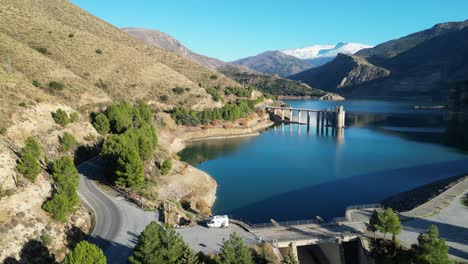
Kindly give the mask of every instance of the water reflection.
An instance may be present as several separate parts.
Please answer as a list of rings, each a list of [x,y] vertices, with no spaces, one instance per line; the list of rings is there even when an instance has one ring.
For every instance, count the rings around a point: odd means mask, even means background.
[[[208,160],[211,160],[223,156],[227,156],[235,151],[244,144],[248,144],[252,139],[251,137],[243,137],[239,138],[221,139],[206,140],[193,142],[189,144],[189,146],[177,154],[185,161],[194,166],[203,163]]]
[[[468,156],[459,150],[468,150],[467,122],[460,119],[445,120],[443,110],[415,110],[411,103],[362,101],[358,102],[345,101],[347,114],[345,130],[336,130],[331,127],[317,130],[315,116],[311,116],[311,126],[292,124],[280,124],[264,131],[259,137],[212,140],[193,143],[180,153],[182,159],[204,170],[214,177],[218,183],[218,190],[214,213],[232,213],[254,221],[267,221],[272,217],[278,220],[290,220],[319,215],[323,217],[342,216],[343,208],[352,203],[362,203],[375,202],[386,197],[432,181],[468,172]],[[296,101],[287,103],[299,108],[325,109],[327,105],[333,102]]]

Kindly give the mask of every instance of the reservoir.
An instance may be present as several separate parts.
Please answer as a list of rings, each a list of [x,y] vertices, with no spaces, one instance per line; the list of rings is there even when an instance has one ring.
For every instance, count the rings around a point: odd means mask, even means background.
[[[454,141],[460,135],[454,136],[459,132],[444,121],[445,110],[431,109],[415,109],[414,105],[423,105],[417,102],[397,101],[349,100],[338,102],[333,101],[288,100],[284,102],[295,108],[320,109],[334,108],[338,105],[343,105],[346,112],[346,127],[343,133],[335,136],[327,135],[318,135],[314,126],[308,131],[306,126],[279,124],[261,132],[260,136],[252,137],[210,140],[192,143],[180,153],[181,159],[212,175],[218,183],[217,199],[213,209],[213,214],[228,214],[252,223],[268,222],[272,218],[279,221],[312,219],[318,216],[328,220],[344,216],[345,208],[350,205],[380,202],[384,198],[434,181],[468,172],[468,160],[463,143]],[[315,117],[311,116],[312,124],[315,125]]]

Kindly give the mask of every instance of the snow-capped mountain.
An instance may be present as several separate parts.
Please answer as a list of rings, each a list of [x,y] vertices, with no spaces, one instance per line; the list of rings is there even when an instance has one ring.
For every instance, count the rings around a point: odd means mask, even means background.
[[[315,45],[302,48],[282,50],[282,52],[288,55],[293,56],[300,59],[306,60],[315,66],[319,66],[332,60],[336,57],[339,52],[344,54],[351,55],[363,49],[374,47],[372,46],[363,44],[355,43],[345,43],[341,42],[335,45],[330,44],[322,45]]]

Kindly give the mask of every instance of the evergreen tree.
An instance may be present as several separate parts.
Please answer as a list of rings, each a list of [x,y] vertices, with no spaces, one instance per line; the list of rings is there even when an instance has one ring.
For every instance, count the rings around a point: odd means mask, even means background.
[[[144,183],[143,168],[143,164],[139,155],[137,151],[133,148],[129,148],[120,153],[119,157],[117,161],[117,167],[115,173],[117,177],[116,184],[122,186],[127,186],[132,188],[136,188],[140,187]]]
[[[63,127],[64,127],[70,123],[69,117],[67,113],[63,110],[59,108],[56,112],[52,114],[53,118],[55,122]]]
[[[17,169],[23,176],[27,178],[33,182],[35,182],[35,181],[37,177],[40,172],[40,164],[37,158],[35,158],[32,154],[28,153],[24,153],[26,154],[23,154],[20,160],[18,160],[17,165]]]
[[[438,236],[439,234],[438,229],[435,225],[431,225],[427,233],[428,234],[420,234],[418,237],[418,244],[412,245],[411,249],[414,261],[414,263],[423,264],[450,264],[455,263],[449,259],[448,252],[449,248],[446,244],[444,239],[439,239]]]
[[[100,248],[93,244],[86,241],[80,241],[73,250],[69,252],[64,261],[64,264],[106,264],[107,262],[106,258],[103,252]]]
[[[183,264],[184,252],[186,250],[187,246],[182,239],[179,234],[168,226],[161,226],[153,220],[138,237],[138,242],[134,250],[133,255],[127,260],[131,264],[157,264],[161,263],[170,264]]]
[[[94,119],[93,126],[95,127],[96,131],[102,135],[106,135],[109,132],[110,128],[110,124],[108,119],[105,114],[101,113],[97,114]]]
[[[374,233],[374,240],[376,239],[375,237],[376,233],[379,229],[381,224],[380,222],[380,218],[381,218],[378,211],[374,209],[374,210],[370,218],[369,223],[367,226],[367,230]]]
[[[395,236],[399,234],[401,231],[401,224],[398,216],[396,213],[395,214],[391,208],[387,208],[384,212],[384,213],[380,215],[380,217],[379,222],[380,220],[379,231],[380,231],[384,233],[384,240],[387,233],[391,233],[393,235],[394,241],[395,243]]]
[[[17,161],[17,165],[16,167],[18,171],[33,182],[36,180],[37,176],[40,172],[40,165],[39,160],[41,152],[40,147],[36,140],[32,137],[28,137],[26,140],[25,145],[22,150],[20,159]]]
[[[198,257],[195,253],[190,247],[186,246],[184,250],[182,260],[182,264],[200,264],[199,258]]]
[[[161,166],[161,173],[162,175],[166,175],[170,173],[172,169],[172,160],[170,159],[166,159],[168,160],[165,160]]]
[[[114,133],[122,133],[132,126],[132,108],[126,103],[120,103],[122,104],[118,104],[112,105],[107,108],[105,113],[109,121],[111,129]]]
[[[71,158],[67,156],[64,156],[57,160],[52,164],[52,176],[55,182],[56,190],[51,199],[44,204],[43,208],[52,215],[53,218],[60,221],[65,221],[69,214],[74,211],[79,202],[79,198],[76,191],[79,184],[79,179],[78,172]]]
[[[225,241],[221,250],[218,263],[221,264],[254,264],[253,260],[252,255],[249,248],[245,244],[241,237],[235,233],[231,233],[229,239]]]
[[[65,152],[74,149],[79,144],[76,140],[70,133],[66,132],[64,132],[64,134],[59,139],[59,149],[61,152]]]

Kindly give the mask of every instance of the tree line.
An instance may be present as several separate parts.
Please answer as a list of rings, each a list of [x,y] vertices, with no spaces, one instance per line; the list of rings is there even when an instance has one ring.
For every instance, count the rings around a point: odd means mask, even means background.
[[[244,99],[236,100],[238,101],[234,103],[226,103],[223,107],[219,108],[205,109],[202,111],[197,111],[182,107],[176,107],[171,111],[171,115],[178,125],[195,126],[209,123],[215,120],[230,121],[234,121],[238,119],[246,116],[250,113],[254,112],[256,105],[264,101],[264,97],[262,96],[254,100]]]

